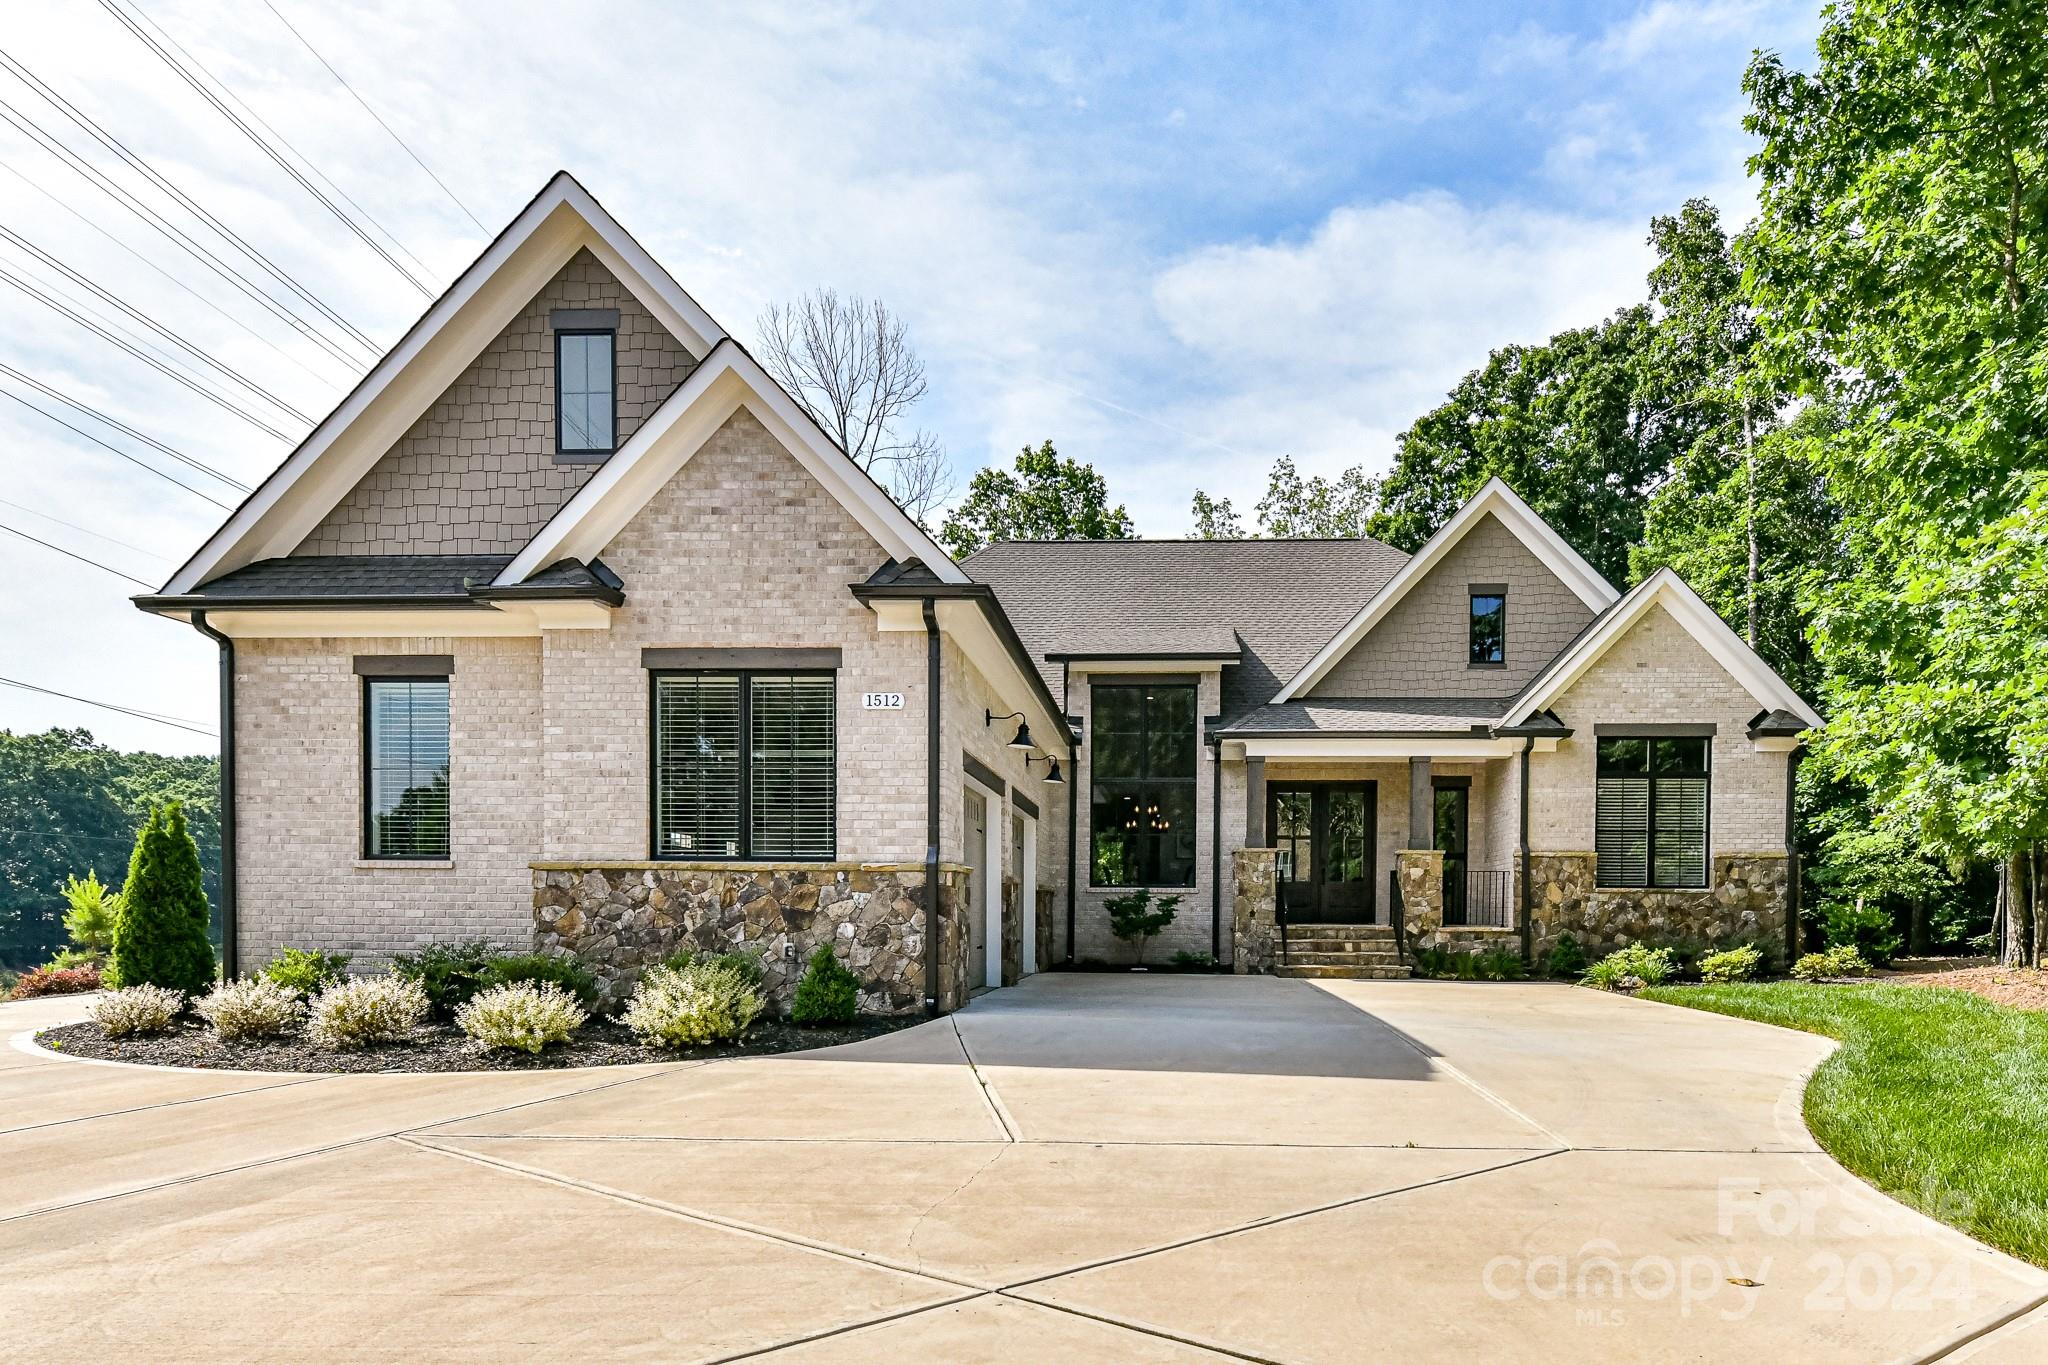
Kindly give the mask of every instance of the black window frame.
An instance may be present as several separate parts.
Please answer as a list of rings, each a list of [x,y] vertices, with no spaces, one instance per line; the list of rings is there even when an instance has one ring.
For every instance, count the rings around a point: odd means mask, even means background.
[[[559,457],[611,455],[616,452],[618,445],[618,360],[617,329],[608,327],[566,327],[554,331],[554,367],[555,455]],[[605,446],[569,447],[564,444],[562,347],[565,337],[604,336],[610,341],[610,428]]]
[[[1124,891],[1143,889],[1187,890],[1198,886],[1200,871],[1199,845],[1200,757],[1199,749],[1200,699],[1198,682],[1173,679],[1150,680],[1129,678],[1090,684],[1091,743],[1099,750],[1103,730],[1097,719],[1097,697],[1108,690],[1148,692],[1172,691],[1187,694],[1190,722],[1186,740],[1194,762],[1187,776],[1099,779],[1093,753],[1090,757],[1088,884],[1091,890]],[[1100,834],[1096,820],[1097,794],[1104,788],[1150,787],[1160,789],[1185,787],[1189,794],[1190,837],[1194,846],[1184,881],[1158,880],[1107,882],[1097,879],[1096,841]],[[1149,771],[1152,744],[1148,702],[1140,747]],[[1162,832],[1149,837],[1163,838]]]
[[[452,673],[364,672],[360,677],[359,807],[360,811],[359,854],[362,861],[384,863],[439,863],[452,861],[453,835],[453,700]],[[441,683],[448,691],[449,756],[448,761],[448,807],[445,818],[445,847],[437,853],[388,853],[375,851],[373,800],[373,691],[377,684],[413,683]]]
[[[1468,667],[1478,669],[1505,668],[1508,638],[1507,624],[1509,595],[1506,588],[1492,585],[1473,585],[1468,590]],[[1481,616],[1477,604],[1482,600],[1498,601],[1499,629],[1498,658],[1481,658],[1478,626]]]
[[[1712,840],[1713,736],[1709,734],[1633,733],[1603,729],[1595,737],[1595,841],[1597,849],[1599,821],[1599,783],[1604,779],[1641,779],[1645,784],[1646,837],[1643,881],[1609,881],[1607,871],[1596,862],[1595,886],[1600,889],[1641,890],[1706,890],[1712,885]],[[1700,829],[1700,878],[1692,882],[1662,882],[1657,878],[1657,790],[1659,778],[1700,780],[1705,784]],[[1698,744],[1701,757],[1700,766],[1658,770],[1656,749],[1661,744]],[[1644,744],[1643,767],[1633,770],[1609,765],[1608,745],[1633,742]]]
[[[837,668],[705,668],[648,668],[648,711],[647,822],[650,860],[681,863],[770,861],[797,864],[828,864],[838,861],[838,777],[839,701]],[[830,769],[831,848],[823,857],[798,857],[755,853],[752,808],[752,683],[755,678],[799,677],[827,678],[832,688],[831,715],[833,760]],[[669,677],[736,678],[739,707],[737,725],[737,853],[663,852],[659,805],[660,723],[659,704],[660,680]]]

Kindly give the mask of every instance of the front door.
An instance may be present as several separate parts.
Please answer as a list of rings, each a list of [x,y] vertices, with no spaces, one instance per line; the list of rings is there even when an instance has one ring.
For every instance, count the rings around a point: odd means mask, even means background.
[[[1278,906],[1286,922],[1365,923],[1375,922],[1376,807],[1374,782],[1357,783],[1275,783],[1268,787],[1268,828],[1278,852],[1276,871]]]
[[[1438,782],[1433,788],[1433,847],[1443,854],[1444,923],[1458,925],[1467,923],[1470,783],[1460,782]]]

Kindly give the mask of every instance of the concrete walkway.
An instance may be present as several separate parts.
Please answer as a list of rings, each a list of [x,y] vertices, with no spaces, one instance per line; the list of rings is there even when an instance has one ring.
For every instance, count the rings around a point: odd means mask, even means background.
[[[604,1358],[946,1361],[1761,1360],[2036,1359],[2042,1347],[2048,1278],[1877,1196],[1817,1152],[1798,1120],[1801,1081],[1830,1045],[1803,1034],[1556,986],[1051,975],[981,997],[958,1016],[859,1045],[775,1058],[517,1075],[277,1077],[119,1067],[0,1048],[0,1306],[8,1353],[46,1361]],[[76,1001],[0,1006],[0,1035],[77,1017]]]

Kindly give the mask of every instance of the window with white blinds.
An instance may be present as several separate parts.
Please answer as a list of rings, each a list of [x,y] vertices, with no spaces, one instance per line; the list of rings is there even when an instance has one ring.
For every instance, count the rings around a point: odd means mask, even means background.
[[[449,746],[449,683],[447,679],[365,678],[365,856],[377,859],[444,859],[450,856]]]
[[[830,673],[662,673],[654,675],[654,815],[656,856],[676,858],[750,858],[824,861],[836,857],[836,680]]]
[[[1705,737],[1604,737],[1598,740],[1596,814],[1597,884],[1610,887],[1701,887],[1706,884],[1710,741]]]

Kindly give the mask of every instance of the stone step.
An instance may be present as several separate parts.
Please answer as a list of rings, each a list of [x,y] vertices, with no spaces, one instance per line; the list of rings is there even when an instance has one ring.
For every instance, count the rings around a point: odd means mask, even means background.
[[[1305,939],[1290,936],[1284,945],[1289,952],[1340,952],[1393,953],[1397,951],[1397,945],[1391,938],[1381,939],[1319,938]]]
[[[1346,951],[1304,950],[1291,947],[1283,958],[1288,965],[1308,965],[1372,967],[1400,965],[1399,955],[1390,948],[1384,951]]]
[[[1275,968],[1275,974],[1282,977],[1304,979],[1390,980],[1407,978],[1411,974],[1406,966],[1344,966],[1322,965],[1291,965]]]

